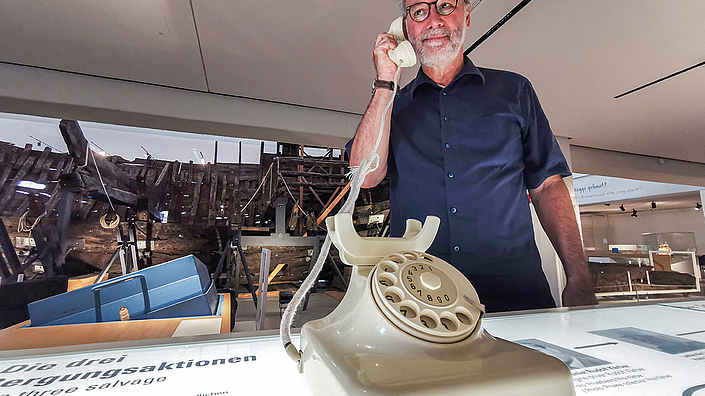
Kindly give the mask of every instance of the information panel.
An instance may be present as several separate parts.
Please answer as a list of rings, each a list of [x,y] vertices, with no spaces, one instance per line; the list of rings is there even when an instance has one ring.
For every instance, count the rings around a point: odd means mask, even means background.
[[[653,305],[601,308],[584,310],[489,317],[484,319],[485,329],[494,336],[518,343],[559,358],[569,366],[573,375],[577,395],[643,395],[705,396],[705,301]],[[197,396],[248,394],[276,394],[307,395],[305,384],[294,363],[285,353],[276,335],[257,338],[238,338],[170,345],[123,348],[15,358],[0,358],[0,396],[93,395],[150,395],[161,394]],[[299,341],[296,335],[293,342],[298,345]]]
[[[178,395],[201,396],[253,394],[306,394],[303,378],[298,372],[295,364],[286,354],[277,336],[163,346],[156,346],[64,354],[59,356],[44,356],[0,360],[0,396],[92,395],[101,396],[116,395]]]
[[[485,322],[485,328],[495,336],[518,343],[561,359],[568,365],[572,373],[577,395],[664,395],[705,396],[705,316],[705,301],[641,306],[602,308],[579,311],[489,318]]]

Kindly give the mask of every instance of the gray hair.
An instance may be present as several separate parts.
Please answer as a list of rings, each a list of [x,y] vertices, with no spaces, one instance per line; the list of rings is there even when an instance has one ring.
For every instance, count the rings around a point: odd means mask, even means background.
[[[477,7],[482,0],[463,0],[465,4],[465,5],[469,5],[470,9],[471,12]],[[399,5],[403,16],[406,17],[406,0],[399,0]]]

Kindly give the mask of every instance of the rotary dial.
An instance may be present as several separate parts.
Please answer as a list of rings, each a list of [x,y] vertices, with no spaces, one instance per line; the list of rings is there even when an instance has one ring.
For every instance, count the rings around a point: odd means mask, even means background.
[[[416,337],[429,341],[447,343],[463,340],[473,333],[479,326],[479,319],[484,310],[473,287],[464,275],[447,262],[423,252],[411,251],[404,251],[388,255],[378,263],[370,278],[373,297],[377,305],[388,320],[402,330]]]

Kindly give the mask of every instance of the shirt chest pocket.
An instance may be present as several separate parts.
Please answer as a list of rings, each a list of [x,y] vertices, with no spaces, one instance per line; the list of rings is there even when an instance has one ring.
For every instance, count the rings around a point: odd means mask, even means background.
[[[505,113],[496,113],[467,119],[463,125],[458,125],[458,128],[450,133],[455,135],[459,146],[466,154],[489,160],[505,157],[521,158],[522,138],[520,119],[515,114]]]

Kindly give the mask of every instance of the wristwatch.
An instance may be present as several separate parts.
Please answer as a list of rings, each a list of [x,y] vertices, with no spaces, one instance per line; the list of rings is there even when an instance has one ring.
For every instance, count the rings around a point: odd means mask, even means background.
[[[372,93],[374,94],[377,88],[378,89],[386,89],[392,91],[394,91],[394,83],[391,81],[381,80],[377,80],[379,79],[375,78],[372,85]],[[396,92],[398,95],[399,89],[398,85],[397,88]]]

